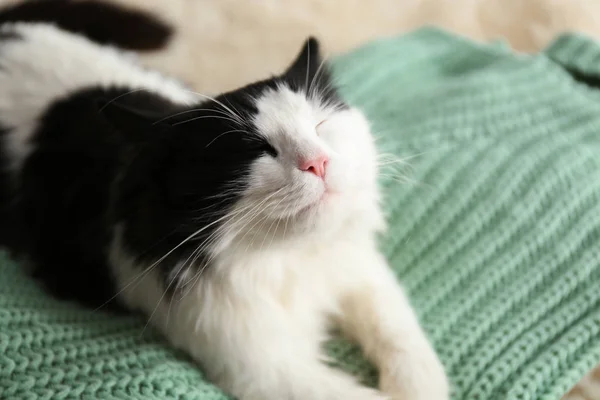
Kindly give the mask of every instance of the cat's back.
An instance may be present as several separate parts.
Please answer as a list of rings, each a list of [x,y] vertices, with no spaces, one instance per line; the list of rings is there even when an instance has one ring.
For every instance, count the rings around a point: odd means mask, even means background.
[[[177,103],[189,103],[194,96],[177,82],[166,78],[156,72],[145,70],[133,60],[133,56],[107,46],[98,45],[82,36],[63,31],[49,24],[41,23],[7,23],[0,26],[0,127],[9,132],[3,140],[12,164],[19,165],[30,151],[29,143],[43,116],[55,103],[66,100],[84,90],[108,91],[119,94],[139,90],[153,92]]]
[[[50,23],[37,23],[16,22],[0,24],[0,66],[3,83],[10,86],[2,88],[2,94],[11,92],[35,94],[39,101],[48,100],[85,86],[96,86],[105,87],[124,86],[143,87],[154,91],[176,102],[187,102],[191,97],[177,81],[168,78],[155,71],[147,70],[137,63],[134,53],[121,50],[111,46],[98,44],[81,35],[62,30]]]

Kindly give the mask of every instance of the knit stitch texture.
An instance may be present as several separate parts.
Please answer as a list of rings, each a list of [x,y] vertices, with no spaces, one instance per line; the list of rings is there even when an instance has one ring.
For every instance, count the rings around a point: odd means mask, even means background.
[[[586,38],[570,35],[561,37],[541,55],[516,55],[501,45],[479,45],[434,29],[423,29],[405,36],[375,42],[334,60],[335,74],[348,101],[363,108],[373,123],[382,151],[410,159],[404,184],[385,168],[381,179],[390,229],[381,246],[405,286],[426,330],[446,367],[454,388],[453,399],[530,399],[557,400],[600,360],[600,93],[574,81],[562,68],[562,64],[600,73],[600,47]],[[49,298],[14,264],[3,256],[0,261],[0,399],[175,399],[224,400],[224,396],[185,355],[174,351],[138,318],[110,316]],[[374,384],[376,374],[355,347],[341,340],[334,340],[327,346],[340,366]]]

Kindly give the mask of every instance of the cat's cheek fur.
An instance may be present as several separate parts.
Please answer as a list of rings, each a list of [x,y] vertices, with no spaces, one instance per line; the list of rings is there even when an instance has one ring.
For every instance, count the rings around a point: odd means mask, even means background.
[[[330,246],[314,246],[311,240],[299,243],[294,250],[274,249],[265,254],[245,254],[241,251],[219,257],[210,271],[184,289],[185,295],[164,296],[164,285],[159,275],[152,270],[136,281],[142,270],[124,250],[117,234],[112,245],[111,257],[122,300],[131,308],[140,309],[149,316],[151,323],[162,331],[174,345],[183,349],[194,357],[212,380],[228,392],[244,400],[305,400],[353,399],[360,400],[448,400],[448,387],[443,369],[421,328],[406,298],[369,235],[354,231],[344,233]],[[322,363],[325,356],[320,347],[332,322],[337,323],[347,335],[356,340],[382,373],[382,392],[362,386],[353,378]]]

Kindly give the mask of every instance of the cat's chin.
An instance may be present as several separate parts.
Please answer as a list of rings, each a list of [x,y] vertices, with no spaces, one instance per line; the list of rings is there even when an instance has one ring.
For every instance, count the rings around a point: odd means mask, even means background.
[[[340,193],[326,191],[319,199],[312,203],[303,207],[294,213],[293,217],[289,219],[290,234],[311,235],[320,235],[320,233],[327,232],[333,229],[340,224],[340,218],[343,219],[343,216],[339,213],[340,199]],[[284,223],[287,218],[283,218]]]
[[[332,204],[340,195],[339,193],[329,189],[326,189],[317,199],[307,205],[300,208],[295,212],[295,218],[303,218],[308,217],[313,218],[318,217],[318,214],[322,213],[326,213],[328,209]]]

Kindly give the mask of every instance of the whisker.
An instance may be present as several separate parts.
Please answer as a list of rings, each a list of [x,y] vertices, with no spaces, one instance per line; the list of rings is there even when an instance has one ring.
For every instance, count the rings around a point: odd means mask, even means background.
[[[248,133],[247,131],[243,130],[231,130],[220,134],[208,143],[205,147],[206,148],[207,148],[214,142],[221,137],[227,134],[232,133],[238,132],[243,133]]]
[[[257,204],[251,204],[244,207],[231,215],[232,218],[249,209],[251,210],[247,214],[243,216],[241,221],[247,220],[247,222],[240,228],[235,236],[239,235],[248,224],[252,222],[260,213],[257,210],[271,198],[275,196],[285,188],[281,188],[267,197]],[[226,232],[222,232],[216,231],[203,241],[193,253],[196,254],[194,258],[190,264],[193,265],[203,251],[210,245],[235,229],[236,225],[232,224]],[[183,287],[187,286],[191,281],[197,282],[200,275],[214,258],[214,253],[204,264],[200,271],[198,272],[183,285]],[[182,297],[190,291],[188,289],[188,292],[184,293]]]
[[[201,255],[204,250],[214,243],[233,231],[236,225],[234,224],[225,231],[218,230],[210,234],[190,255],[183,264],[185,266],[189,263],[190,266],[194,264]],[[249,213],[243,217],[241,221],[251,216],[244,226],[238,231],[240,232],[257,216],[261,214],[255,211],[272,198],[280,193],[285,188],[281,188],[267,197],[257,204],[250,204],[246,206],[225,215],[222,219],[233,219],[238,215],[245,212],[249,209],[251,209]],[[183,288],[193,281],[197,281],[198,277],[210,263],[216,254],[212,254],[207,262],[205,262],[201,270],[186,282],[180,286]]]
[[[285,238],[286,236],[289,219],[291,218],[292,214],[288,214],[288,211],[291,206],[291,203],[288,207],[287,209],[286,207],[285,214],[287,215],[284,227],[283,237]]]
[[[202,243],[198,245],[194,251],[188,257],[184,263],[184,265],[188,263],[192,257],[193,257],[198,253],[203,251],[208,246],[207,242],[217,234],[219,233],[219,229],[214,231],[208,237],[204,239]],[[226,214],[225,213],[225,217],[232,219],[238,215],[244,212],[248,209],[252,207],[252,205],[250,205]],[[194,263],[198,257],[195,257],[190,263],[190,268]],[[227,224],[226,220],[223,224]]]
[[[220,222],[224,219],[230,217],[230,215],[226,215],[220,218],[201,228],[193,233],[183,240],[177,245],[172,249],[148,267],[143,270],[139,275],[126,285],[122,288],[113,296],[95,310],[95,311],[101,308],[107,304],[114,299],[131,285],[146,275],[177,249],[194,238],[196,236],[207,229],[216,224]]]
[[[324,57],[315,73],[307,90],[307,96],[311,96],[311,98],[314,94],[312,89],[315,83],[320,78],[320,74],[324,65],[326,64],[326,60]]]
[[[382,178],[386,178],[390,179],[395,182],[401,184],[406,184],[414,186],[421,187],[434,188],[431,185],[423,182],[420,182],[416,180],[403,175],[398,175],[380,174],[381,179]]]
[[[424,155],[432,153],[434,150],[429,150],[431,151],[425,151],[407,156],[405,157],[400,157],[393,154],[387,153],[381,153],[377,155],[378,160],[379,159],[384,159],[386,158],[392,160],[401,162],[405,162],[414,158]]]
[[[252,211],[251,209],[251,213],[254,213],[251,218],[240,230],[240,232],[246,228],[249,224],[253,220],[265,210],[268,206],[268,204],[259,211],[260,206],[264,204],[273,197],[277,195],[285,189],[284,187],[283,187],[278,190],[270,195],[266,198],[261,201]],[[255,225],[249,230],[241,237],[240,241],[244,241],[243,240],[249,232],[253,229]]]
[[[224,104],[220,101],[216,99],[206,95],[190,90],[185,90],[188,91],[188,92],[204,98],[212,101],[220,105],[231,114],[231,116],[235,118],[236,119],[238,123],[242,124],[243,122],[243,118],[241,115],[237,114]]]
[[[227,232],[214,232],[207,238],[206,243],[197,249],[197,254],[192,261],[191,264],[195,264],[197,260],[201,255],[204,250],[220,240],[228,234],[229,234],[232,229],[231,227]],[[197,283],[206,269],[213,261],[217,255],[216,253],[212,253],[207,260],[205,260],[202,266],[196,274],[192,278],[187,281],[183,287],[193,280],[193,284],[189,287],[187,291],[183,292],[181,298],[185,297],[192,289]]]
[[[191,263],[191,265],[195,264],[205,250],[219,241],[227,234],[220,232],[215,232],[209,236],[202,246],[197,249],[196,254]],[[204,261],[202,266],[198,272],[196,273],[197,277],[196,282],[201,276],[204,271],[213,261],[216,256],[216,253],[211,253],[208,258]]]
[[[244,117],[243,116],[235,106],[230,102],[228,97],[226,96],[224,96],[224,98],[231,107],[236,113],[236,115],[240,117],[243,121],[244,119]]]
[[[263,215],[250,229],[250,231],[254,230],[257,225],[260,224],[260,227],[256,229],[258,230],[262,229],[264,221],[266,221],[268,217],[268,215]],[[254,235],[251,241],[246,248],[245,253],[247,253],[250,248],[254,246],[254,242],[256,241],[257,235]]]
[[[193,251],[185,262],[185,263],[189,263],[190,267],[192,267],[205,250],[224,237],[233,229],[233,225],[227,232],[217,231],[212,233]],[[180,286],[182,294],[180,298],[181,299],[187,295],[194,285],[195,286],[203,272],[216,256],[216,253],[212,253],[208,259],[204,261],[202,267],[190,278]],[[192,282],[194,283],[186,290],[182,290]]]
[[[174,275],[170,282],[157,302],[157,303],[153,311],[150,315],[140,334],[140,336],[142,336],[150,323],[153,317],[153,316],[156,312],[169,289],[173,283],[177,278],[179,273],[180,273],[184,266],[183,264],[182,264]],[[168,317],[170,313],[170,306],[169,308],[169,313],[167,317],[167,321],[168,321]]]
[[[198,259],[202,254],[205,250],[220,240],[228,234],[231,230],[231,227],[227,232],[215,231],[204,240],[192,253],[186,262],[192,257],[194,258],[190,262],[190,267],[195,264]],[[202,266],[192,277],[182,284],[180,289],[184,289],[189,283],[194,282],[186,291],[182,291],[181,299],[185,297],[197,283],[204,271],[216,256],[215,252],[209,256],[209,258],[203,262]]]
[[[280,219],[278,217],[277,219],[272,221],[271,225],[270,225],[268,230],[265,235],[261,244],[261,246],[260,250],[261,252],[265,242],[267,238],[276,220],[279,221]],[[291,196],[291,193],[289,193],[280,200],[273,208],[268,218],[270,219],[273,214],[281,203],[289,197]],[[272,238],[271,243],[272,245],[272,242],[273,238]],[[277,227],[279,225],[278,221]]]
[[[145,88],[137,88],[139,89],[135,89],[123,94],[121,94],[115,97],[102,106],[98,111],[100,113],[108,106],[114,102],[115,101],[121,98],[134,93],[142,91],[149,91],[150,93],[150,90]]]
[[[94,313],[98,311],[104,307],[109,303],[115,299],[123,292],[128,289],[131,285],[137,282],[148,274],[155,266],[148,268],[143,270],[133,278],[123,287],[116,293],[103,303],[91,311]]]
[[[310,42],[308,42],[307,45],[308,49],[307,50],[307,62],[306,71],[305,86],[305,90],[309,89],[308,88],[309,79],[310,65]]]
[[[183,111],[164,117],[153,123],[153,125],[155,125],[161,122],[174,117],[185,114],[195,112],[208,111],[213,112],[217,112],[224,116],[228,117],[232,116],[228,113],[222,110],[217,109],[201,108],[195,108],[197,109],[192,109]]]
[[[287,215],[285,222],[285,226],[284,231],[281,239],[285,239],[285,235],[287,230],[287,224],[289,220],[289,218],[288,211],[291,206],[291,204],[284,209],[283,215]],[[274,233],[269,244],[269,247],[271,247],[275,236],[277,234],[279,227],[279,225],[282,219],[278,217],[278,221],[274,231]],[[287,197],[291,197],[293,193],[289,193]]]
[[[213,118],[226,120],[231,122],[235,124],[238,124],[239,122],[227,117],[223,116],[212,115],[208,115],[206,116],[201,116],[192,118],[184,121],[180,121],[176,123],[175,123],[171,126],[175,126],[186,123],[201,119],[209,118]]]
[[[243,230],[246,230],[244,234],[239,240],[240,244],[251,231],[253,231],[257,224],[262,222],[267,216],[266,215],[262,218],[255,222],[251,228],[247,230],[246,229],[249,224],[266,209],[268,208],[268,204],[259,211],[256,211],[250,220],[245,223],[243,227],[239,229],[240,234]],[[282,187],[259,204],[260,205],[264,204],[268,199],[273,197],[283,191],[286,187]],[[251,243],[246,247],[244,254],[248,254],[247,253],[250,247],[254,242],[257,236],[254,236]]]

